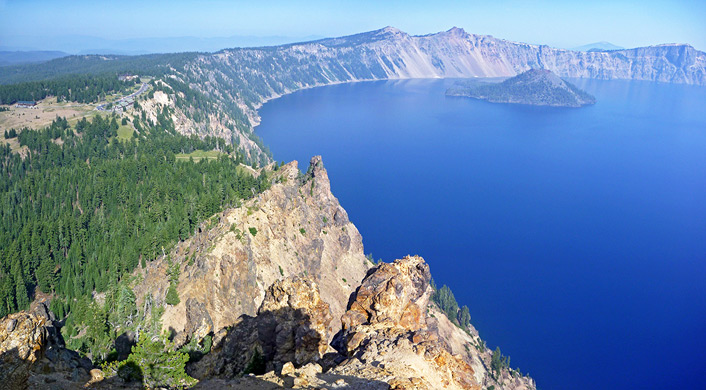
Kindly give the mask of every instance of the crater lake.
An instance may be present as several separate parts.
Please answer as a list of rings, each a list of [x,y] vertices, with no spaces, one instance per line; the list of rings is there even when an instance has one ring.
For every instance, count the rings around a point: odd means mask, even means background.
[[[256,130],[278,161],[298,160],[305,169],[312,155],[322,155],[335,194],[361,232],[366,252],[387,262],[411,253],[425,257],[437,285],[447,284],[460,304],[469,305],[472,323],[493,350],[498,344],[513,366],[534,377],[541,389],[700,388],[706,367],[706,88],[633,81],[569,80],[596,97],[597,105],[576,109],[497,104],[443,95],[454,80],[418,80],[351,83],[305,90],[270,101],[260,109],[262,121]]]

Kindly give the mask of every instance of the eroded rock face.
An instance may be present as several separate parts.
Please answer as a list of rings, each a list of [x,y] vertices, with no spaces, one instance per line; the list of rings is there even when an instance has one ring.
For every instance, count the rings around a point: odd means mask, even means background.
[[[92,367],[90,361],[81,358],[75,351],[68,350],[64,347],[64,342],[53,320],[54,316],[48,308],[46,301],[37,301],[32,304],[29,312],[23,311],[9,315],[0,320],[0,388],[9,389],[45,388],[50,385],[56,389],[71,389],[78,388],[89,381],[91,377],[89,371]]]
[[[47,335],[44,327],[45,323],[44,319],[25,312],[19,312],[7,316],[0,321],[0,383],[14,389],[28,389],[29,377],[32,366],[43,357]]]
[[[272,347],[275,351],[273,359],[276,363],[292,362],[297,366],[319,360],[327,350],[329,336],[328,327],[332,319],[329,305],[321,300],[316,283],[309,279],[298,277],[294,277],[275,282],[268,290],[264,300],[258,312],[258,317],[262,317],[267,323],[259,328],[273,331],[274,338]]]
[[[428,265],[419,257],[408,257],[402,260],[398,260],[391,264],[382,263],[370,274],[366,277],[361,285],[354,294],[355,298],[352,302],[348,311],[343,315],[342,320],[343,329],[351,332],[356,328],[362,325],[368,325],[379,328],[395,326],[414,331],[424,327],[424,318],[422,311],[428,301],[430,292],[429,285],[431,278]]]
[[[288,363],[296,367],[320,360],[328,347],[328,330],[332,317],[328,304],[321,300],[317,284],[310,279],[296,276],[275,282],[267,291],[263,302],[256,317],[243,316],[238,323],[218,335],[212,352],[190,369],[193,375],[200,378],[233,378],[252,370],[280,370]],[[258,358],[263,366],[258,368]]]
[[[272,174],[273,184],[271,188],[238,208],[227,210],[216,217],[221,221],[179,245],[171,254],[171,260],[181,264],[181,272],[177,289],[181,303],[176,306],[166,305],[162,321],[164,331],[175,330],[177,345],[185,343],[192,337],[201,338],[211,331],[214,335],[226,327],[232,327],[241,321],[241,315],[255,316],[265,297],[266,289],[278,280],[292,276],[300,276],[315,281],[333,316],[327,334],[332,335],[340,329],[340,317],[346,310],[347,299],[363,278],[371,265],[364,257],[361,236],[331,192],[329,179],[320,156],[312,158],[307,172],[302,175],[295,162],[282,166]],[[163,304],[169,284],[166,276],[167,262],[163,259],[151,263],[142,271],[143,280],[134,288],[140,308],[147,294],[153,295],[152,302]]]
[[[429,283],[431,279],[428,266],[420,256],[407,257],[390,264],[381,264],[366,277],[354,296],[348,310],[342,318],[343,329],[334,342],[341,353],[347,355],[348,359],[332,369],[333,373],[374,379],[391,378],[387,381],[393,389],[480,389],[480,385],[474,378],[474,369],[463,359],[452,354],[449,347],[439,338],[437,333],[428,329],[426,310],[432,290]]]

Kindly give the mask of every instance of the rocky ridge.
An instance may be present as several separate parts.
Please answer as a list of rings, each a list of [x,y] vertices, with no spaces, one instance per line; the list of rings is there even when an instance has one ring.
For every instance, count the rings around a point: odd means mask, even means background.
[[[329,180],[320,157],[313,157],[307,173],[301,175],[296,163],[286,164],[270,174],[275,184],[258,198],[218,215],[203,225],[200,233],[177,246],[172,252],[135,273],[132,288],[138,300],[137,307],[149,312],[148,304],[166,307],[162,321],[163,330],[171,333],[177,346],[209,337],[213,345],[202,358],[187,365],[187,372],[199,380],[196,389],[275,389],[279,388],[336,389],[479,389],[494,386],[498,389],[536,389],[532,379],[507,368],[491,373],[491,355],[470,323],[467,332],[455,325],[429,300],[432,290],[430,269],[421,257],[409,256],[390,263],[371,264],[363,255],[360,235],[330,190]],[[46,301],[34,303],[31,311],[13,314],[0,321],[0,359],[4,383],[13,383],[13,388],[139,388],[140,384],[115,376],[104,379],[104,374],[74,352],[66,349]],[[170,269],[180,269],[177,286],[180,302],[173,306],[165,303]],[[135,338],[144,337],[145,330],[137,330]]]
[[[162,319],[163,329],[176,332],[178,345],[185,343],[192,337],[202,337],[236,323],[242,314],[255,316],[266,295],[266,289],[281,278],[295,275],[312,277],[327,301],[334,319],[330,331],[337,327],[349,296],[372,265],[363,254],[362,238],[345,211],[331,192],[329,178],[319,156],[312,158],[307,173],[302,175],[295,162],[284,165],[272,174],[273,186],[258,197],[245,203],[240,207],[224,211],[205,224],[202,232],[176,246],[168,258],[181,269],[177,289],[181,301],[177,306],[166,305]],[[134,287],[140,308],[147,299],[160,305],[164,303],[169,284],[167,274],[170,262],[164,257],[149,264],[144,271],[138,271],[139,282]]]

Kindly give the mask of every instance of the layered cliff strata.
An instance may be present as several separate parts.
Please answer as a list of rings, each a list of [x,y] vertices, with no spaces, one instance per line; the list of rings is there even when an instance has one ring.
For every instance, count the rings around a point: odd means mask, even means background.
[[[699,85],[706,85],[706,53],[685,44],[672,44],[603,52],[582,52],[508,41],[485,35],[470,34],[459,28],[453,28],[445,32],[413,37],[391,26],[375,31],[344,37],[266,48],[227,49],[217,53],[200,56],[185,66],[185,76],[194,81],[193,87],[224,101],[233,102],[249,117],[251,126],[259,122],[256,110],[264,101],[304,88],[352,81],[389,79],[510,77],[531,69],[547,69],[561,77],[580,78],[644,80]]]

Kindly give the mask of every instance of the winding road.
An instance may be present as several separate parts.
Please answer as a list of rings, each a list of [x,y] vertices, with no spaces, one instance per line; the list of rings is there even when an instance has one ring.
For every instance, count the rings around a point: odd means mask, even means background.
[[[139,89],[135,92],[129,95],[127,95],[113,102],[100,104],[101,105],[96,106],[96,110],[103,111],[108,111],[110,110],[106,110],[105,106],[112,103],[114,105],[118,104],[123,101],[129,98],[138,96],[145,92],[148,88],[148,84],[147,83],[143,83]]]

